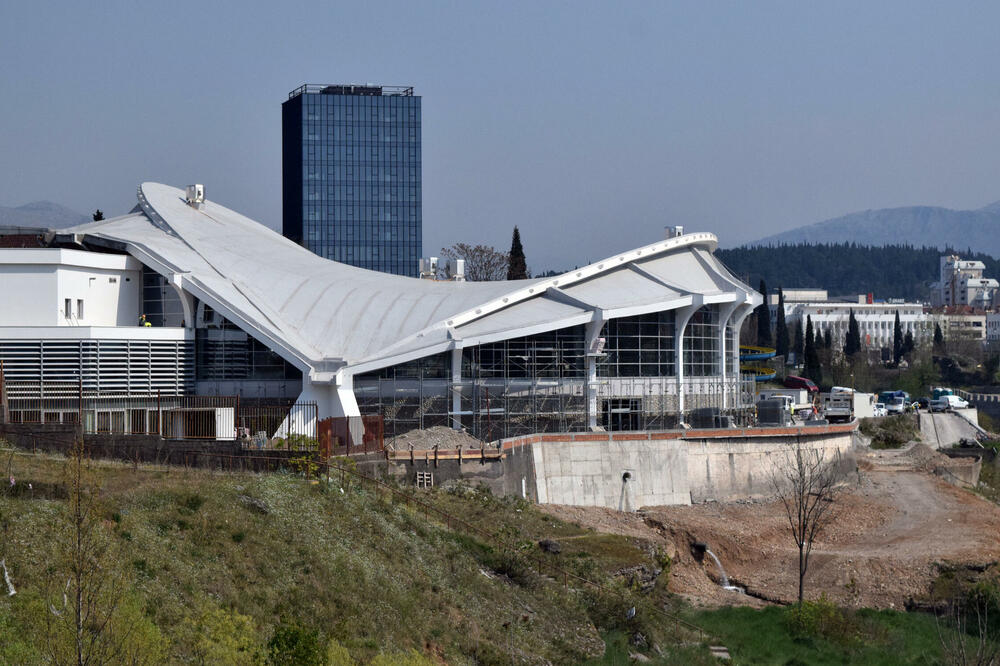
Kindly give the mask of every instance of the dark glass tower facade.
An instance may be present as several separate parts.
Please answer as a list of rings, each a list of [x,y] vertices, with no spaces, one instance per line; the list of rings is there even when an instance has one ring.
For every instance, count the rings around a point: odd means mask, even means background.
[[[422,245],[421,192],[421,97],[413,95],[413,88],[378,86],[332,85],[305,85],[291,92],[282,106],[283,146],[283,234],[321,256],[358,267],[416,277]]]

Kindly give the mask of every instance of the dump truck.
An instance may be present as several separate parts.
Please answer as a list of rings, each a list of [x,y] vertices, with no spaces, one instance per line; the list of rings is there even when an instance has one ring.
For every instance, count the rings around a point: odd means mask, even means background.
[[[758,398],[762,400],[781,397],[788,399],[788,408],[790,413],[798,416],[802,416],[811,411],[813,407],[813,403],[811,395],[809,391],[805,389],[782,388],[784,389],[763,389],[759,391]]]
[[[860,392],[849,388],[839,387],[833,387],[830,392],[821,394],[823,417],[832,422],[848,422],[856,418],[873,417],[877,397],[873,394]]]

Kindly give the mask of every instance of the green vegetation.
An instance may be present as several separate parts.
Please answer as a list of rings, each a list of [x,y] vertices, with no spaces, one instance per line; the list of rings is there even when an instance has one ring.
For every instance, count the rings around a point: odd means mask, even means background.
[[[84,496],[95,500],[87,540],[102,547],[84,570],[91,580],[114,579],[120,592],[108,638],[127,634],[131,659],[108,658],[101,663],[397,665],[488,664],[547,660],[556,664],[624,664],[640,653],[652,664],[714,664],[706,644],[726,644],[737,664],[938,663],[942,653],[934,618],[923,614],[842,610],[824,601],[806,603],[802,611],[786,608],[694,610],[666,591],[672,561],[669,553],[646,541],[598,533],[552,517],[518,499],[497,499],[484,489],[463,484],[416,494],[426,504],[462,518],[450,528],[426,517],[420,506],[352,483],[310,481],[297,473],[253,475],[87,461]],[[73,489],[66,459],[4,452],[0,464],[16,484],[0,486],[0,559],[4,559],[18,594],[0,597],[0,664],[66,663],[72,641],[53,613],[73,606],[63,601],[65,578],[58,573],[68,551],[64,534],[73,527]],[[706,628],[709,638],[689,629],[656,608]],[[500,535],[509,549],[477,534],[480,527]],[[941,591],[952,590],[942,576]],[[601,583],[590,586],[576,576]]]
[[[908,442],[921,439],[919,429],[915,416],[910,414],[898,414],[880,418],[862,418],[859,428],[862,434],[871,438],[871,447],[877,449],[886,449],[899,448]]]
[[[721,643],[727,646],[733,658],[732,664],[806,664],[813,665],[836,664],[935,664],[943,661],[941,641],[938,632],[939,624],[931,614],[842,609],[824,600],[813,602],[805,602],[801,611],[796,607],[770,607],[758,610],[743,607],[722,609],[692,613],[691,618],[719,637]],[[952,629],[942,625],[941,632],[950,637],[956,635]]]
[[[118,602],[96,602],[116,619],[106,627],[108,639],[127,635],[135,663],[251,664],[431,664],[510,663],[511,651],[563,664],[597,658],[605,649],[603,636],[625,636],[631,652],[652,655],[686,642],[688,652],[707,654],[695,635],[655,609],[674,604],[665,588],[670,557],[643,542],[593,532],[549,517],[524,502],[497,499],[484,490],[463,486],[420,493],[424,500],[502,536],[509,550],[460,526],[454,530],[424,516],[415,505],[352,483],[309,481],[300,473],[253,475],[85,461],[87,497],[95,501],[89,537],[101,550],[83,568],[90,581],[115,580]],[[74,601],[63,602],[67,540],[59,536],[73,525],[66,459],[5,452],[0,461],[16,484],[0,486],[0,559],[4,559],[18,594],[0,597],[0,663],[36,664],[70,653],[74,636],[57,627],[50,605],[69,619]],[[558,552],[542,551],[540,539],[555,540]],[[585,584],[576,575],[598,582],[601,587]],[[123,663],[127,660],[109,657],[101,663]]]
[[[991,462],[984,460],[981,467],[978,486],[972,490],[988,500],[996,503],[1000,503],[1000,467],[998,467],[998,460]],[[984,447],[992,449],[1000,454],[1000,441],[994,440],[980,442]]]
[[[879,297],[893,297],[921,301],[927,298],[928,284],[939,277],[939,256],[956,252],[965,259],[983,261],[986,266],[985,276],[1000,275],[1000,260],[981,253],[902,245],[879,247],[868,247],[854,243],[836,244],[785,244],[772,246],[719,249],[714,253],[733,273],[753,284],[764,279],[768,284],[785,288],[825,288],[832,297],[872,293]]]

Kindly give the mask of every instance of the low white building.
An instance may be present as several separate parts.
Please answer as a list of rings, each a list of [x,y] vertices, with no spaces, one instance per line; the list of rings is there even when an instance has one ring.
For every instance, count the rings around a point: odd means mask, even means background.
[[[846,336],[852,311],[858,323],[863,347],[874,349],[893,346],[895,317],[898,312],[903,335],[910,332],[916,342],[932,340],[936,316],[926,312],[922,304],[893,300],[886,302],[869,302],[867,295],[859,295],[856,302],[829,299],[825,290],[809,289],[783,289],[785,300],[784,308],[786,324],[790,328],[797,323],[804,328],[808,317],[812,320],[814,332],[817,336],[823,336],[830,330],[834,346],[842,346]],[[776,323],[778,300],[777,292],[769,295],[772,325]]]
[[[62,248],[0,248],[0,278],[4,287],[0,306],[0,361],[6,381],[43,382],[51,387],[59,385],[80,386],[87,390],[141,394],[157,393],[178,394],[193,388],[194,332],[175,323],[167,328],[162,320],[164,291],[173,292],[158,275],[144,274],[143,265],[132,256]],[[144,306],[152,309],[156,326],[139,326]]]

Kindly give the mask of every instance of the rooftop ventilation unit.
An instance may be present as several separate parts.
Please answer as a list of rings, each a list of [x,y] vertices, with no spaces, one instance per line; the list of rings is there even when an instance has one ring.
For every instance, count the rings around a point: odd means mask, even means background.
[[[681,225],[674,226],[666,226],[666,238],[668,239],[681,236],[684,234],[684,227]]]
[[[432,280],[437,279],[439,261],[437,257],[420,258],[419,275],[421,279],[428,279]]]
[[[195,184],[186,186],[186,201],[188,205],[196,209],[200,209],[205,200],[205,192],[203,184]]]
[[[445,269],[447,278],[452,281],[465,281],[465,259],[449,259],[446,264]]]

